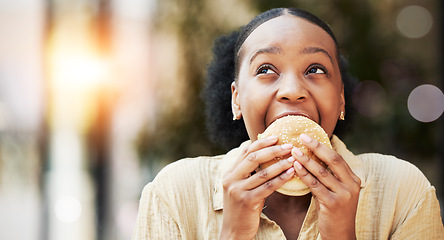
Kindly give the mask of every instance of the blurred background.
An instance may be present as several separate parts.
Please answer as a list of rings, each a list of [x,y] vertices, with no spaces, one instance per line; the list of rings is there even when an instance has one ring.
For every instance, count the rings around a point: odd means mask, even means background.
[[[338,39],[342,53],[350,59],[350,71],[360,80],[352,99],[356,111],[353,131],[342,138],[355,153],[372,151],[395,155],[416,164],[436,187],[440,200],[444,200],[444,156],[443,33],[443,3],[438,0],[284,0],[277,1],[255,0],[27,0],[0,0],[0,239],[53,240],[130,239],[136,218],[139,199],[143,186],[151,180],[163,166],[180,158],[219,154],[226,151],[208,142],[204,125],[203,106],[200,91],[204,85],[206,66],[210,59],[213,39],[220,34],[226,34],[244,24],[261,11],[274,7],[290,6],[303,8],[318,15],[331,25]]]

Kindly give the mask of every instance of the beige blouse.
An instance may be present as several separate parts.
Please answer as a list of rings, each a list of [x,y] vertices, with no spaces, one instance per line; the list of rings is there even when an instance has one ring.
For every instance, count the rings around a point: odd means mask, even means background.
[[[356,229],[357,239],[444,239],[444,230],[439,205],[434,188],[417,168],[409,163],[391,156],[376,154],[367,154],[355,155],[348,151],[346,146],[334,135],[332,141],[333,148],[344,158],[362,182],[356,219]],[[181,160],[173,163],[164,168],[143,190],[133,240],[158,239],[218,239],[222,225],[223,203],[222,174],[232,165],[248,142],[224,155],[212,157],[201,157]],[[312,199],[298,239],[320,239],[317,222],[317,208]],[[260,221],[260,226],[255,239],[285,239],[283,232],[279,226],[262,213]]]

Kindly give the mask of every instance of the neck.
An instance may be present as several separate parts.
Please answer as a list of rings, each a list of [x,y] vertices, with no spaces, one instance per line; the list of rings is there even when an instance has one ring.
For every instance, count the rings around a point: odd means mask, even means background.
[[[265,205],[264,214],[268,211],[287,212],[299,213],[300,212],[305,212],[307,211],[311,201],[311,193],[303,196],[289,196],[281,194],[277,192],[272,193],[265,201]]]
[[[276,222],[281,228],[283,232],[287,239],[297,239],[298,237],[308,210],[311,200],[311,194],[303,196],[299,196],[295,197],[283,195],[279,193],[275,192],[266,199],[265,204],[266,207],[264,208],[263,213],[270,219]]]

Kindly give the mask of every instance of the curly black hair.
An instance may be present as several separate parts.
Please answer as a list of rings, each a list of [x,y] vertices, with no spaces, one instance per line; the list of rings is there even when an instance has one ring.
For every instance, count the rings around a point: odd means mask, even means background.
[[[285,14],[289,14],[303,18],[319,26],[327,32],[332,38],[336,45],[341,75],[344,86],[345,103],[345,109],[347,116],[345,121],[338,121],[333,134],[340,136],[349,128],[350,123],[353,113],[350,101],[352,92],[356,81],[347,71],[348,62],[345,57],[340,55],[338,45],[335,37],[329,26],[319,18],[304,10],[292,8],[279,8],[267,11],[255,17],[251,22],[240,29],[229,34],[218,38],[214,41],[213,50],[213,58],[207,68],[206,85],[203,92],[205,103],[206,126],[209,133],[210,140],[214,143],[228,150],[238,146],[244,141],[249,139],[243,119],[232,121],[231,96],[231,83],[237,79],[238,69],[238,60],[242,50],[242,45],[245,40],[251,33],[255,29],[263,23],[269,20]]]
[[[208,66],[207,71],[207,82],[204,89],[206,124],[209,135],[212,142],[219,145],[224,148],[229,149],[233,148],[249,138],[243,120],[232,121],[231,96],[231,84],[235,78],[235,61],[234,57],[235,53],[235,44],[239,35],[239,31],[235,31],[228,35],[220,37],[215,40],[213,48],[213,59]]]

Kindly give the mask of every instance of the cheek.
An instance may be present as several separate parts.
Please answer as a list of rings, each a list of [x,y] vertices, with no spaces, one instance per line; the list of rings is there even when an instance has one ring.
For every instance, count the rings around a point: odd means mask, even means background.
[[[241,111],[242,111],[242,116],[248,133],[251,140],[256,140],[258,134],[261,133],[265,130],[265,117],[270,101],[270,91],[262,87],[257,84],[249,83],[241,85],[239,90]]]
[[[251,140],[256,140],[257,134],[262,133],[265,129],[265,124],[264,120],[265,118],[265,114],[267,110],[267,105],[265,104],[264,97],[259,95],[260,94],[252,93],[248,95],[243,98],[243,104],[241,104],[243,118],[246,126],[246,128]]]
[[[321,124],[324,129],[330,137],[333,132],[337,122],[338,118],[338,113],[340,109],[341,98],[336,89],[332,89],[331,91],[327,91],[322,94],[320,94],[317,100],[317,104],[321,119]]]

